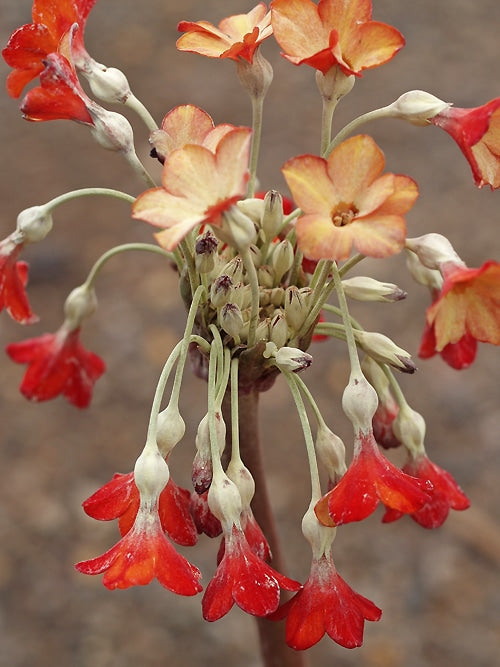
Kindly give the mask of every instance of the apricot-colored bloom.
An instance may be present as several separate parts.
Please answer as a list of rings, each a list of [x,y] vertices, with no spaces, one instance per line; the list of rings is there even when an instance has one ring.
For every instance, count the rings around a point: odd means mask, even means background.
[[[439,353],[442,358],[448,365],[457,370],[461,370],[466,368],[472,364],[475,359],[477,351],[477,341],[468,331],[456,342],[445,345]],[[418,352],[418,356],[423,359],[427,359],[432,357],[438,352],[436,348],[436,340],[434,328],[426,322],[424,328]],[[437,291],[434,300],[435,302],[439,297],[439,291]]]
[[[451,262],[447,262],[440,266],[444,282],[439,296],[428,309],[426,315],[428,325],[432,328],[435,338],[435,348],[439,353],[449,344],[456,344],[468,334],[478,341],[500,345],[500,262],[488,261],[477,269],[471,268]]]
[[[22,26],[13,33],[2,53],[5,60],[9,66],[14,68],[7,78],[7,91],[13,97],[19,97],[25,85],[38,76],[45,68],[45,61],[48,55],[59,50],[62,38],[69,32],[73,24],[77,23],[79,27],[72,44],[73,55],[77,58],[87,56],[83,43],[83,32],[87,18],[96,0],[34,0],[32,11],[33,22]]]
[[[489,184],[492,190],[500,187],[500,98],[497,98],[480,107],[465,109],[450,106],[431,118],[429,122],[447,131],[457,143],[471,166],[475,182],[479,188]]]
[[[12,318],[22,324],[30,324],[35,322],[39,319],[32,311],[28,301],[25,289],[28,279],[28,263],[16,260],[24,244],[15,242],[10,236],[0,242],[0,312],[4,307]]]
[[[425,528],[436,528],[442,525],[447,517],[450,509],[465,510],[470,506],[470,502],[449,472],[441,468],[431,461],[423,454],[409,460],[403,467],[404,472],[424,481],[431,481],[433,488],[428,491],[429,499],[420,509],[409,516]],[[388,509],[383,518],[383,522],[391,522],[403,517],[402,513],[394,509]]]
[[[134,472],[126,474],[116,473],[109,482],[99,489],[83,503],[83,509],[91,517],[100,520],[119,520],[119,529],[122,536],[126,535],[133,526],[140,504],[140,495],[134,480]],[[158,512],[162,528],[173,541],[183,546],[191,546],[197,543],[197,531],[190,510],[190,492],[178,486],[170,477],[158,500]]]
[[[69,402],[80,408],[86,407],[90,402],[94,383],[104,372],[105,364],[97,355],[84,349],[79,338],[80,329],[69,330],[64,324],[56,333],[44,335],[8,345],[6,349],[9,356],[17,363],[29,364],[20,388],[23,395],[30,400],[39,401],[49,400],[60,394],[64,395]]]
[[[363,642],[364,620],[379,621],[382,612],[374,603],[354,591],[339,575],[330,555],[324,555],[320,558],[313,559],[309,577],[303,588],[273,614],[273,620],[279,620],[286,617],[286,643],[292,648],[298,650],[306,650],[321,640],[325,633],[338,644],[346,648],[353,648],[361,646]]]
[[[311,155],[303,155],[290,159],[284,166],[282,170],[295,202],[303,210],[296,227],[298,244],[304,255],[313,260],[326,259],[343,260],[349,257],[353,245],[362,254],[379,258],[395,254],[403,248],[406,236],[406,226],[404,216],[413,205],[418,195],[418,190],[414,181],[407,176],[388,173],[382,175],[385,162],[383,153],[370,136],[358,135],[350,138],[337,146],[327,159]]]
[[[235,603],[246,612],[258,616],[266,616],[276,611],[278,607],[280,598],[280,588],[292,591],[297,591],[302,587],[299,583],[282,575],[261,560],[251,549],[241,529],[233,526],[232,530],[225,535],[225,547],[224,554],[211,581],[207,586],[202,602],[203,617],[209,621],[215,621],[227,614]]]
[[[78,563],[75,566],[78,571],[85,574],[96,575],[104,572],[103,585],[110,589],[121,589],[137,585],[148,585],[155,577],[165,587],[173,592],[188,596],[194,595],[202,590],[199,580],[202,574],[181,555],[177,553],[164,534],[157,510],[157,505],[139,507],[133,527],[116,545],[99,557]]]
[[[153,131],[150,136],[150,141],[159,160],[163,163],[167,155],[177,148],[181,148],[188,144],[202,145],[214,152],[223,136],[236,127],[230,124],[221,124],[216,126],[208,113],[193,105],[182,105],[171,110],[164,118],[160,129]]]
[[[251,129],[242,127],[233,129],[222,137],[214,152],[205,146],[190,144],[175,150],[167,156],[162,173],[162,187],[150,189],[139,196],[133,206],[133,217],[167,229],[155,236],[159,243],[168,250],[173,250],[188,233],[200,224],[208,223],[217,226],[221,225],[223,213],[245,196],[248,177],[248,161]]]
[[[271,15],[264,3],[260,3],[246,14],[233,15],[220,21],[218,28],[206,21],[193,22],[185,21],[179,22],[178,31],[186,33],[177,40],[177,48],[182,51],[195,52],[211,58],[229,58],[236,61],[240,58],[247,61],[251,64],[256,50],[262,41],[272,34]]]
[[[429,501],[426,484],[402,472],[380,453],[372,432],[364,432],[360,431],[355,438],[353,459],[347,471],[336,486],[331,490],[316,504],[315,513],[322,524],[328,526],[339,525],[354,521],[362,520],[371,514],[380,502],[402,513],[414,513]]]
[[[404,45],[404,38],[398,30],[386,24],[371,20],[372,12],[372,0],[320,0],[317,6],[312,0],[273,0],[271,7],[273,32],[276,39],[284,51],[283,56],[295,65],[306,63],[325,74],[337,64],[345,75],[360,75],[362,70],[376,67],[390,60]]]
[[[64,119],[76,121],[90,125],[95,125],[89,110],[95,104],[88,97],[83,90],[73,68],[65,57],[57,53],[51,53],[45,59],[46,68],[40,73],[40,81],[41,85],[30,90],[23,99],[20,107],[26,119],[32,121],[44,121]]]

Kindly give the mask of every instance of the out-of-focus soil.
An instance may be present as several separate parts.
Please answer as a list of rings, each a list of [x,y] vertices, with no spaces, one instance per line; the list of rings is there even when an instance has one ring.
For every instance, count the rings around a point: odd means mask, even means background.
[[[108,264],[97,282],[99,310],[82,332],[85,345],[105,358],[109,370],[97,384],[91,408],[81,412],[60,399],[40,405],[26,403],[17,390],[24,369],[3,358],[0,391],[0,667],[134,667],[235,665],[253,667],[259,664],[254,621],[236,609],[214,625],[201,620],[200,598],[177,598],[157,584],[125,591],[107,592],[99,579],[76,574],[72,563],[105,552],[117,539],[117,525],[100,524],[84,516],[79,504],[116,471],[129,472],[144,441],[151,400],[162,363],[181,333],[183,314],[175,277],[156,256],[122,255]],[[429,456],[454,474],[473,504],[467,512],[452,514],[441,530],[426,531],[408,519],[382,526],[380,511],[363,523],[341,528],[334,549],[339,572],[354,588],[384,609],[381,622],[366,624],[364,647],[350,652],[325,639],[309,653],[314,667],[493,667],[500,652],[498,477],[499,473],[498,350],[482,344],[474,367],[456,374],[439,359],[419,363],[419,372],[400,379],[413,407],[427,416]],[[388,65],[365,73],[338,109],[336,129],[358,114],[388,103],[407,90],[421,88],[463,107],[476,106],[500,94],[498,75],[500,10],[499,0],[376,0],[374,17],[400,28],[408,44]],[[190,102],[204,107],[218,123],[250,124],[249,103],[236,78],[233,64],[175,51],[178,20],[214,20],[251,8],[244,2],[99,0],[85,29],[88,49],[97,60],[125,69],[136,93],[158,120],[176,104]],[[367,127],[385,151],[389,171],[411,174],[418,181],[422,195],[407,220],[411,236],[437,230],[449,237],[470,267],[499,255],[500,194],[474,188],[469,168],[449,136],[435,128],[424,129],[393,121],[380,121]],[[15,101],[0,95],[2,164],[0,222],[2,238],[12,231],[19,210],[84,185],[115,187],[138,195],[142,188],[119,157],[98,148],[85,128],[69,122],[30,124],[22,120]],[[149,226],[132,221],[124,203],[88,199],[58,208],[51,237],[25,252],[30,264],[30,299],[42,322],[24,329],[1,314],[1,345],[58,328],[65,294],[84,279],[94,259],[113,244],[152,238]],[[300,535],[300,520],[308,502],[309,484],[302,435],[284,382],[262,396],[262,426],[272,498],[287,558],[289,575],[306,580],[310,549]],[[318,151],[320,104],[311,68],[296,68],[279,57],[279,49],[269,42],[262,48],[276,70],[266,109],[260,173],[262,188],[285,188],[279,169],[288,156]],[[382,330],[416,356],[428,295],[407,276],[402,257],[367,265],[375,277],[399,283],[410,294],[404,303],[354,307],[367,329]],[[313,367],[305,375],[331,427],[350,443],[351,431],[338,405],[348,370],[341,343],[316,344]],[[204,413],[205,388],[199,380],[187,377],[181,405],[188,432],[171,459],[176,480],[188,485],[196,425]],[[1,0],[0,41],[4,44],[13,29],[30,20],[30,0]],[[203,538],[187,555],[201,568],[206,583],[213,572],[217,545]],[[147,135],[133,117],[140,156],[148,161]],[[9,71],[2,62],[1,79]]]

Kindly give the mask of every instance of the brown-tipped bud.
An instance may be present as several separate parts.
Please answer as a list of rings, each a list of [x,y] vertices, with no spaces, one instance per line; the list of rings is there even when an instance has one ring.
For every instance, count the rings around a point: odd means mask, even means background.
[[[230,276],[226,274],[222,274],[211,284],[210,294],[210,298],[213,306],[218,309],[222,307],[231,300],[234,287],[234,283]]]
[[[196,268],[199,273],[208,273],[214,269],[215,263],[215,257],[217,253],[218,245],[217,239],[211,231],[207,230],[204,234],[197,237],[195,244],[195,260]]]
[[[272,242],[281,228],[283,221],[283,211],[282,206],[283,202],[281,194],[275,190],[271,190],[266,193],[264,200],[264,211],[262,217],[261,227],[267,242]]]
[[[281,371],[297,373],[309,367],[312,363],[313,357],[307,353],[297,348],[287,347],[278,348],[273,342],[269,342],[266,346],[263,356],[266,358],[273,358],[276,365]]]
[[[405,247],[416,254],[423,265],[428,268],[439,270],[441,265],[447,262],[452,262],[459,265],[464,265],[464,263],[455,251],[449,240],[445,236],[435,233],[431,233],[422,236],[406,240]]]
[[[85,285],[81,285],[71,291],[66,300],[64,306],[65,323],[68,328],[73,330],[79,327],[82,321],[93,314],[97,307],[97,301],[95,291],[89,288]]]
[[[228,262],[226,263],[221,272],[221,275],[225,275],[229,276],[232,280],[234,284],[236,284],[242,281],[244,268],[243,261],[239,255],[237,255]]]
[[[241,310],[245,310],[246,308],[250,307],[252,298],[251,292],[251,288],[249,284],[245,284],[240,282],[240,283],[234,286],[232,296],[231,302],[238,306]]]
[[[273,287],[275,278],[274,269],[268,265],[263,265],[258,267],[258,279],[260,287],[268,288],[268,289]]]
[[[288,325],[284,313],[280,312],[280,313],[275,314],[271,321],[270,328],[270,340],[279,348],[284,347],[288,339]]]
[[[269,340],[270,326],[270,322],[269,318],[259,321],[257,325],[256,330],[255,336],[256,342],[263,341],[267,342]]]
[[[257,268],[260,266],[262,259],[262,254],[260,248],[259,248],[254,244],[249,245],[250,256],[255,267]]]
[[[285,317],[290,328],[295,331],[299,331],[309,312],[308,305],[307,307],[308,294],[303,292],[296,287],[292,285],[285,290]]]
[[[275,285],[279,285],[284,275],[289,271],[293,264],[294,256],[293,246],[287,238],[275,245],[271,260],[271,264],[275,273]]]
[[[235,337],[240,335],[244,326],[243,316],[240,307],[233,303],[227,303],[219,310],[219,324],[230,336]]]
[[[193,461],[192,474],[192,481],[195,491],[199,494],[204,493],[210,486],[212,479],[212,463],[209,424],[209,416],[207,413],[199,423],[195,440],[197,452]],[[219,455],[222,455],[225,445],[226,426],[221,414],[218,411],[215,416],[217,445]]]
[[[17,218],[16,231],[20,233],[23,243],[39,242],[44,239],[51,230],[53,225],[53,220],[49,209],[45,206],[33,206],[20,212]]]
[[[349,279],[343,280],[342,284],[346,295],[351,298],[360,301],[371,301],[392,302],[401,300],[407,297],[407,293],[394,284],[381,282],[370,277],[358,276]]]
[[[376,332],[370,332],[354,330],[356,341],[365,352],[374,359],[379,362],[388,364],[397,369],[403,372],[412,373],[417,369],[412,359],[410,354],[403,349],[399,347],[388,337],[383,334]]]
[[[336,485],[341,478],[345,473],[347,469],[345,458],[345,446],[341,438],[335,434],[324,424],[319,427],[316,439],[315,446],[318,457],[328,473],[329,479],[332,487]]]

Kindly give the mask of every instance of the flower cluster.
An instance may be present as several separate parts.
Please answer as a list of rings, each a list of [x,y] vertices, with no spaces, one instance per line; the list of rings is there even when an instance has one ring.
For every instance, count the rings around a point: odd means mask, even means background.
[[[134,250],[159,254],[178,272],[180,293],[188,311],[184,335],[167,357],[154,395],[144,448],[130,474],[117,474],[83,503],[84,512],[98,520],[117,520],[121,539],[104,554],[76,564],[78,572],[103,576],[103,584],[111,589],[149,584],[154,578],[175,594],[193,596],[202,591],[201,572],[172,545],[194,546],[201,534],[220,539],[216,568],[202,595],[202,616],[210,622],[222,618],[235,604],[248,613],[272,622],[286,619],[286,643],[295,650],[306,650],[326,634],[341,646],[352,648],[362,645],[365,621],[378,621],[382,610],[343,581],[333,562],[332,545],[339,526],[368,518],[381,503],[386,524],[407,515],[426,528],[440,527],[451,509],[464,510],[470,503],[451,475],[429,459],[424,445],[425,421],[407,402],[393,371],[414,373],[412,356],[383,333],[367,330],[349,314],[349,300],[396,303],[407,296],[396,284],[347,274],[367,257],[378,260],[406,251],[410,276],[430,289],[432,304],[427,310],[419,355],[425,359],[437,353],[452,367],[462,370],[474,361],[478,341],[500,345],[500,263],[490,260],[477,269],[467,267],[446,238],[435,233],[408,239],[406,215],[416,203],[419,188],[411,177],[386,171],[384,152],[370,136],[357,130],[368,118],[399,118],[416,125],[441,127],[454,138],[471,166],[476,186],[500,187],[500,97],[474,109],[459,109],[423,91],[409,91],[387,106],[358,117],[332,137],[332,118],[337,102],[348,94],[364,71],[387,63],[405,44],[398,29],[372,19],[372,0],[274,0],[214,25],[206,21],[181,21],[177,49],[234,62],[242,85],[252,102],[252,128],[215,123],[205,110],[186,103],[167,112],[160,127],[133,94],[123,73],[95,62],[83,44],[84,25],[96,0],[33,0],[33,22],[16,29],[2,53],[12,71],[6,84],[10,96],[19,97],[27,83],[35,82],[20,103],[25,118],[32,121],[71,120],[87,125],[99,144],[124,155],[145,188],[138,197],[100,187],[77,190],[21,212],[13,232],[0,243],[0,306],[22,325],[36,322],[26,294],[28,265],[18,258],[25,244],[44,241],[52,228],[52,212],[67,200],[89,195],[117,197],[131,204],[131,218],[154,225],[156,243],[130,243],[114,247],[96,261],[84,283],[72,291],[64,304],[64,319],[58,331],[8,345],[7,353],[16,363],[29,364],[20,389],[27,398],[40,401],[62,395],[78,408],[89,406],[95,382],[106,369],[103,361],[79,342],[83,324],[96,310],[95,286],[101,267],[113,256]],[[311,573],[304,584],[284,575],[273,532],[269,505],[251,502],[265,488],[257,439],[257,398],[281,375],[287,383],[299,414],[308,456],[311,497],[301,528],[312,549]],[[273,34],[289,63],[313,67],[323,106],[319,152],[290,157],[281,168],[292,200],[275,191],[256,192],[263,101],[274,75],[260,48]],[[353,429],[353,456],[347,466],[343,441],[329,428],[301,373],[311,365],[310,342],[331,337],[345,341],[351,370],[341,406]],[[184,436],[185,426],[178,404],[186,359],[207,385],[207,411],[198,428],[192,470],[193,491],[178,486],[170,476],[169,455]],[[161,163],[161,182],[154,181],[135,153],[133,129],[123,115],[101,107],[94,99],[127,105],[140,116],[148,131],[152,157]],[[402,446],[408,458],[400,470],[382,450]],[[170,375],[174,375],[168,406],[161,409]],[[328,489],[322,489],[320,467],[328,474]],[[89,95],[80,84],[82,75],[90,83]],[[317,427],[315,440],[309,414]]]

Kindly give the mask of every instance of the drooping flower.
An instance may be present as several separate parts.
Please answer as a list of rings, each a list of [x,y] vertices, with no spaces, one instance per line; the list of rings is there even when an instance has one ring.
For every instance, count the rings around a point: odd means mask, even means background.
[[[90,112],[95,103],[90,100],[84,91],[73,68],[69,62],[63,55],[56,53],[51,53],[44,60],[46,66],[40,74],[40,86],[32,89],[25,96],[20,107],[26,119],[32,121],[46,121],[63,119],[76,121],[93,126],[94,120]]]
[[[426,315],[427,322],[435,338],[435,350],[440,353],[448,344],[459,344],[467,362],[471,354],[470,340],[464,338],[467,334],[478,341],[500,345],[500,263],[493,261],[487,261],[479,268],[475,269],[450,261],[439,266],[444,279],[440,295],[427,310]]]
[[[480,188],[487,184],[493,189],[500,187],[500,98],[496,98],[486,104],[479,107],[467,109],[450,106],[430,119],[431,123],[445,130],[457,143],[470,165],[476,185]]]
[[[26,293],[25,288],[28,281],[28,264],[23,261],[18,261],[18,257],[24,243],[17,243],[13,235],[11,235],[0,242],[0,312],[4,307],[12,318],[22,324],[30,324],[35,322],[39,319],[32,311]]]
[[[136,585],[148,585],[154,577],[165,587],[173,592],[186,596],[195,595],[203,589],[198,581],[202,574],[181,555],[177,553],[164,534],[156,506],[140,506],[133,527],[122,539],[103,555],[93,559],[77,563],[75,567],[81,573],[93,575],[104,573],[103,583],[108,589],[125,588]]]
[[[77,61],[85,60],[88,56],[83,43],[83,36],[86,20],[96,0],[34,0],[32,11],[32,23],[23,25],[12,34],[2,54],[7,64],[14,69],[7,78],[7,91],[13,97],[19,97],[24,87],[44,70],[45,66],[44,62],[49,54],[59,51],[63,37],[69,32],[73,24],[77,23],[79,28],[72,45],[72,54]]]
[[[214,152],[205,146],[189,144],[170,153],[166,158],[162,174],[162,187],[151,189],[140,195],[133,206],[133,217],[166,229],[155,236],[159,242],[166,250],[173,250],[188,233],[199,225],[208,223],[216,227],[221,227],[223,216],[237,201],[245,196],[248,177],[248,161],[250,137],[251,132],[250,128],[235,128],[222,137]]]
[[[410,456],[408,461],[403,467],[404,472],[425,482],[430,481],[433,488],[428,490],[429,500],[418,510],[410,514],[411,518],[425,528],[436,528],[442,525],[447,517],[450,509],[459,510],[465,510],[470,506],[470,502],[449,472],[441,468],[434,463],[423,453],[415,457]],[[387,509],[383,519],[385,523],[394,521],[402,517],[403,513],[393,509]]]
[[[472,364],[475,359],[477,351],[477,340],[467,331],[457,342],[446,344],[439,353],[442,358],[448,365],[457,370],[461,370],[466,368]],[[434,327],[429,325],[426,321],[418,352],[418,356],[423,359],[427,359],[432,357],[437,353]],[[439,298],[437,293],[435,299]]]
[[[307,257],[314,260],[325,259],[343,260],[348,258],[353,245],[360,253],[373,257],[381,258],[397,253],[403,248],[406,235],[405,215],[413,205],[418,195],[418,190],[414,181],[407,176],[388,173],[382,175],[385,161],[383,154],[372,138],[366,135],[359,135],[350,138],[336,147],[327,159],[311,155],[304,155],[293,158],[286,163],[282,170],[295,202],[303,210],[296,227],[299,247]]]
[[[26,398],[36,401],[49,400],[61,394],[72,404],[81,408],[87,407],[91,400],[94,382],[105,372],[105,365],[101,358],[84,348],[80,341],[80,328],[70,330],[64,323],[56,333],[25,340],[21,342],[9,344],[6,349],[9,356],[17,363],[29,364],[19,389]]]
[[[334,66],[338,66],[345,75],[361,75],[362,70],[376,67],[390,60],[404,45],[404,38],[398,30],[386,24],[371,20],[372,12],[372,0],[320,0],[317,6],[312,0],[274,0],[271,4],[272,25],[275,38],[284,51],[283,56],[295,65],[307,64],[325,74]]]
[[[190,508],[197,531],[200,534],[204,533],[209,537],[216,537],[222,533],[222,526],[220,520],[211,512],[207,501],[208,491],[199,494],[194,490],[191,495],[191,499]]]
[[[223,136],[236,127],[230,124],[221,124],[216,126],[207,112],[193,105],[183,105],[174,108],[164,116],[160,129],[151,132],[150,141],[155,151],[155,155],[163,164],[167,155],[177,148],[181,148],[188,144],[194,144],[204,146],[214,152]]]
[[[212,58],[227,58],[237,61],[242,58],[251,64],[256,50],[262,41],[272,34],[271,15],[264,3],[259,3],[249,13],[230,16],[222,20],[217,27],[206,21],[193,22],[187,21],[181,21],[178,26],[178,31],[186,33],[177,40],[177,48],[182,51],[194,52]]]
[[[272,558],[271,551],[267,540],[255,518],[251,509],[248,508],[242,512],[240,519],[242,531],[251,550],[259,559],[265,562],[270,562]],[[225,554],[225,537],[223,537],[218,551],[217,560],[219,564]]]
[[[380,453],[371,430],[358,432],[355,438],[353,459],[347,471],[338,484],[317,502],[315,512],[320,522],[327,526],[339,525],[364,519],[372,513],[380,502],[402,513],[413,513],[421,508],[429,501],[428,486],[422,481],[405,474]]]
[[[300,583],[286,577],[272,568],[259,558],[251,549],[242,530],[234,525],[231,531],[224,531],[225,545],[224,554],[218,566],[215,574],[205,590],[202,602],[203,617],[209,621],[215,621],[227,614],[235,603],[246,612],[258,616],[266,616],[274,612],[278,608],[280,597],[280,589],[295,591],[301,587]]]
[[[112,520],[117,519],[121,536],[126,535],[133,526],[140,504],[140,495],[134,480],[134,472],[126,474],[116,473],[110,481],[98,490],[83,503],[83,509],[90,516],[98,520]],[[190,510],[190,492],[178,486],[170,477],[158,500],[158,512],[162,528],[173,541],[183,546],[193,546],[197,541],[197,531]]]

